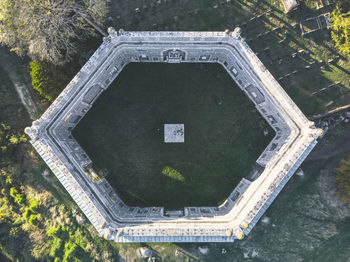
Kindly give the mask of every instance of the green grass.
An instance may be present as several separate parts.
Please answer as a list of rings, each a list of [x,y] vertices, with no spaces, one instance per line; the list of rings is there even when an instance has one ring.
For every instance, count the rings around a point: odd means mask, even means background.
[[[349,103],[350,97],[350,80],[349,76],[350,66],[349,61],[338,53],[335,49],[327,28],[303,37],[298,24],[307,18],[317,16],[323,13],[331,11],[334,5],[317,10],[314,1],[310,0],[302,1],[298,9],[286,15],[281,1],[271,0],[255,1],[251,0],[223,1],[199,0],[163,1],[159,5],[157,1],[135,0],[120,0],[112,1],[110,15],[114,19],[108,23],[117,29],[122,28],[126,30],[151,30],[198,31],[205,30],[223,31],[228,28],[232,30],[236,26],[241,26],[243,35],[252,49],[276,78],[281,77],[296,70],[300,72],[279,81],[291,97],[306,115],[318,114],[339,106]],[[321,93],[315,96],[311,94],[336,82],[340,82],[336,91],[330,96],[326,93]],[[301,49],[305,50],[305,54],[299,54],[295,59],[290,56]],[[312,60],[324,62],[316,62],[309,71],[304,67],[310,64]],[[326,62],[330,59],[335,59],[331,65]],[[270,32],[260,37],[257,35],[268,31]],[[326,106],[330,101],[334,101],[331,106]],[[250,19],[262,14],[261,18]],[[135,12],[136,8],[140,8],[140,12]],[[267,10],[271,10],[271,14],[266,14]],[[278,42],[285,39],[282,45]],[[277,63],[281,59],[283,60],[282,64]],[[275,27],[279,29],[271,32]],[[268,46],[270,50],[264,51]]]
[[[253,104],[244,94],[219,64],[137,64],[128,65],[108,89],[95,103],[93,107],[74,130],[73,134],[92,159],[97,169],[107,168],[109,172],[107,179],[127,204],[147,206],[161,205],[170,208],[198,205],[218,205],[227,197],[240,180],[250,172],[257,158],[273,137],[273,132],[256,110]],[[183,123],[185,127],[185,143],[164,144],[163,125],[166,123]],[[268,136],[263,135],[264,128],[270,131]]]
[[[293,13],[285,15],[280,0],[258,1],[232,0],[231,3],[214,9],[214,2],[210,0],[168,0],[157,6],[156,0],[112,0],[110,16],[115,20],[108,22],[117,29],[122,28],[126,30],[219,30],[232,29],[236,26],[248,21],[247,26],[242,26],[243,34],[247,39],[255,39],[248,43],[271,72],[277,78],[296,69],[302,72],[289,78],[279,81],[297,104],[307,114],[315,114],[349,102],[350,77],[349,79],[350,62],[342,57],[336,58],[339,53],[335,50],[329,34],[324,30],[302,37],[298,28],[293,29],[291,25],[309,17],[328,11],[326,8],[316,10],[314,0],[301,1],[301,7]],[[249,260],[271,260],[275,261],[296,259],[330,261],[344,261],[348,256],[344,255],[349,231],[337,225],[339,234],[329,240],[320,239],[323,244],[321,248],[312,240],[311,250],[305,241],[305,236],[313,233],[308,231],[288,237],[291,228],[299,232],[297,228],[305,224],[309,227],[326,227],[327,223],[319,224],[320,219],[316,218],[305,219],[304,209],[293,209],[292,213],[287,209],[300,198],[303,203],[317,183],[319,175],[324,168],[333,168],[341,157],[337,156],[337,160],[319,161],[302,164],[306,174],[303,178],[294,177],[272,205],[267,214],[277,227],[258,225],[245,240],[232,243],[218,243],[208,244],[210,248],[209,255],[203,256],[197,251],[200,243],[186,244],[160,243],[150,243],[151,247],[156,250],[163,261],[221,261],[244,260],[243,254],[255,247],[261,256]],[[17,130],[22,130],[30,121],[15,92],[4,68],[9,67],[9,63],[19,59],[12,56],[2,56],[2,48],[0,63],[3,67],[0,72],[0,81],[1,121],[6,121]],[[3,255],[8,254],[14,257],[11,261],[17,259],[24,261],[34,261],[32,254],[37,252],[34,247],[39,245],[43,249],[50,250],[50,242],[46,246],[29,236],[30,232],[20,230],[15,235],[8,223],[2,223],[0,229],[1,241],[0,252],[0,261],[8,261]],[[104,240],[96,235],[95,231],[90,224],[84,226],[94,234],[91,243],[96,244],[97,253],[102,255],[112,248],[114,260],[141,261],[138,253],[139,243],[127,244],[119,244]],[[315,96],[311,93],[339,80],[341,84],[337,91],[330,99],[327,93]],[[326,61],[331,58],[335,58],[335,62],[324,69],[319,68],[326,63],[317,64],[311,71],[303,70],[304,65],[309,63],[310,59]],[[284,28],[256,40],[257,34],[277,26]],[[270,16],[265,15],[251,23],[248,19],[271,8],[272,12]],[[288,224],[281,214],[287,214],[285,218],[292,217],[297,212],[302,213],[295,220],[297,224]],[[300,49],[304,49],[310,52],[292,60],[290,55]],[[134,9],[145,4],[149,6],[146,10],[137,15]],[[57,197],[71,198],[44,185],[48,189]],[[40,170],[33,176],[40,184],[44,183]],[[174,256],[175,248],[179,248],[189,255]],[[90,55],[78,45],[83,56],[80,61],[85,61]],[[323,106],[331,100],[335,101],[328,109]],[[95,50],[96,46],[90,47],[92,41],[87,41],[88,49]],[[186,13],[195,9],[200,9],[199,14]],[[12,68],[21,72],[22,66],[18,64]],[[229,252],[225,255],[221,254],[222,246]],[[283,38],[287,39],[282,45],[277,42]],[[281,66],[277,62],[279,58],[284,58]],[[320,143],[315,150],[323,147],[325,143]],[[97,261],[108,261],[100,256]],[[22,159],[18,157],[17,162],[23,164]],[[269,46],[270,52],[262,51]],[[46,260],[40,256],[37,260]],[[313,207],[321,205],[317,202]],[[309,254],[305,259],[304,254]],[[106,158],[107,154],[101,154]],[[26,177],[24,173],[19,175]],[[150,7],[151,2],[154,6]],[[334,219],[329,220],[333,223]]]

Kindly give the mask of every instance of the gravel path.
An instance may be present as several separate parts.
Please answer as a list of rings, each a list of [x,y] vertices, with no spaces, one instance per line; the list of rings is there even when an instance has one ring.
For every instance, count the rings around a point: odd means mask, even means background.
[[[33,120],[37,119],[40,115],[40,113],[34,101],[30,92],[31,86],[29,73],[24,67],[21,63],[21,59],[15,55],[11,53],[5,48],[1,46],[0,51],[0,65],[11,81],[22,103],[25,107],[31,119]]]

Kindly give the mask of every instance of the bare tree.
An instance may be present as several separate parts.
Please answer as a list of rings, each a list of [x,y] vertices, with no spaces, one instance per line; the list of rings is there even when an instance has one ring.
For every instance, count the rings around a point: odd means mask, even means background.
[[[99,26],[103,24],[107,11],[107,6],[105,0],[0,0],[0,42],[10,47],[20,55],[28,54],[31,58],[50,62],[56,64],[62,64],[71,60],[73,56],[78,50],[76,42],[95,34],[95,29],[99,30]]]

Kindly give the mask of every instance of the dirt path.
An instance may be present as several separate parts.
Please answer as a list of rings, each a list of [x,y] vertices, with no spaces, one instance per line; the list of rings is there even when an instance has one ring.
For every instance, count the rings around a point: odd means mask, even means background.
[[[39,112],[37,107],[33,100],[31,95],[29,92],[28,87],[25,83],[18,81],[15,76],[11,76],[11,74],[9,74],[9,76],[23,105],[24,105],[29,115],[32,120],[36,120],[39,116]]]
[[[25,107],[31,119],[33,120],[37,119],[40,115],[39,111],[34,101],[30,92],[31,87],[29,75],[21,63],[21,60],[15,55],[11,53],[5,48],[1,46],[0,51],[0,65],[3,70],[7,74],[13,85],[22,103]]]

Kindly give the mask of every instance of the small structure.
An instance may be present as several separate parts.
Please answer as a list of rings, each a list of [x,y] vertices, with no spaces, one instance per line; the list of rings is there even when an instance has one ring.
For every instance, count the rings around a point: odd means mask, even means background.
[[[287,13],[293,10],[294,9],[298,8],[297,7],[300,3],[299,4],[298,0],[282,0],[283,5],[285,10],[285,13]]]
[[[329,17],[329,13],[324,13],[326,14],[322,14],[317,17],[312,17],[308,18],[300,23],[300,27],[302,32],[302,35],[305,35],[310,33],[316,31],[326,28],[329,26],[330,26]]]
[[[167,143],[184,143],[184,124],[164,124],[164,142]]]
[[[332,0],[317,0],[315,1],[316,3],[317,9],[324,8],[322,7],[328,6],[334,3],[333,2]]]

